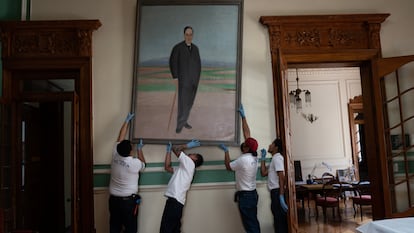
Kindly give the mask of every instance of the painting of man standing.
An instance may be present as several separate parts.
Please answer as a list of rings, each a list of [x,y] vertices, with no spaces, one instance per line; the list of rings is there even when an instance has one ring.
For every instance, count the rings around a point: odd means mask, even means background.
[[[184,41],[181,42],[175,45],[172,50],[169,61],[170,70],[173,78],[178,80],[178,103],[177,118],[176,133],[180,133],[183,127],[190,129],[193,127],[187,122],[196,96],[201,72],[201,61],[198,47],[192,43],[193,35],[193,28],[187,25],[184,29]]]

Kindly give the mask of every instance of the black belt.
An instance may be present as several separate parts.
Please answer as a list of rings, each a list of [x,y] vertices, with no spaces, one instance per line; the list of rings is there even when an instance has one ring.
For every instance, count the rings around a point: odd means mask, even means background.
[[[238,202],[239,200],[239,196],[245,193],[255,193],[257,192],[255,188],[254,190],[248,191],[236,191],[234,197],[234,202]]]
[[[256,189],[247,191],[246,190],[236,191],[240,194],[247,193],[252,193],[256,192]]]
[[[111,198],[115,200],[124,200],[124,201],[128,200],[132,200],[141,199],[140,195],[136,194],[132,194],[132,195],[124,197],[114,196],[115,195],[110,195],[110,199]]]
[[[273,189],[269,192],[273,193],[277,191],[277,193],[280,189],[281,188],[277,188]]]

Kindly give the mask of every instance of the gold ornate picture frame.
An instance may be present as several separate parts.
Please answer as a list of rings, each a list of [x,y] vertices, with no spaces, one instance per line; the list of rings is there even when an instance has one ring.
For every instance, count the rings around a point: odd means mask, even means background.
[[[240,100],[240,91],[242,28],[243,1],[147,1],[138,2],[136,32],[136,43],[132,105],[132,109],[135,114],[131,132],[133,141],[137,141],[142,138],[148,143],[161,143],[197,139],[206,144],[215,144],[224,143],[237,144],[239,140],[239,119],[237,111]],[[169,63],[172,47],[184,39],[184,30],[185,26],[191,26],[193,30],[193,44],[198,47],[201,63],[201,73],[195,99],[188,118],[188,123],[192,125],[177,131],[177,117],[178,105],[177,100],[179,95],[177,80],[172,78]]]

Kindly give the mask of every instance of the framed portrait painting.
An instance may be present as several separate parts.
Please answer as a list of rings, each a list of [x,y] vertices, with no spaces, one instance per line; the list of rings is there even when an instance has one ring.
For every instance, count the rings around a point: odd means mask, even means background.
[[[137,15],[134,76],[132,108],[135,115],[131,132],[133,142],[143,138],[148,143],[160,143],[170,141],[182,141],[197,139],[206,144],[214,144],[223,143],[236,144],[239,140],[239,119],[237,111],[240,100],[241,46],[243,1],[148,1],[138,1]]]

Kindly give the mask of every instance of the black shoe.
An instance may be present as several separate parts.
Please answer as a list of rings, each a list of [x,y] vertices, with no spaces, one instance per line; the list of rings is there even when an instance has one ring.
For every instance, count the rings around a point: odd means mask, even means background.
[[[178,128],[176,128],[176,132],[177,134],[181,132],[182,131],[182,127]]]
[[[183,126],[187,129],[192,129],[192,126],[187,123]]]

